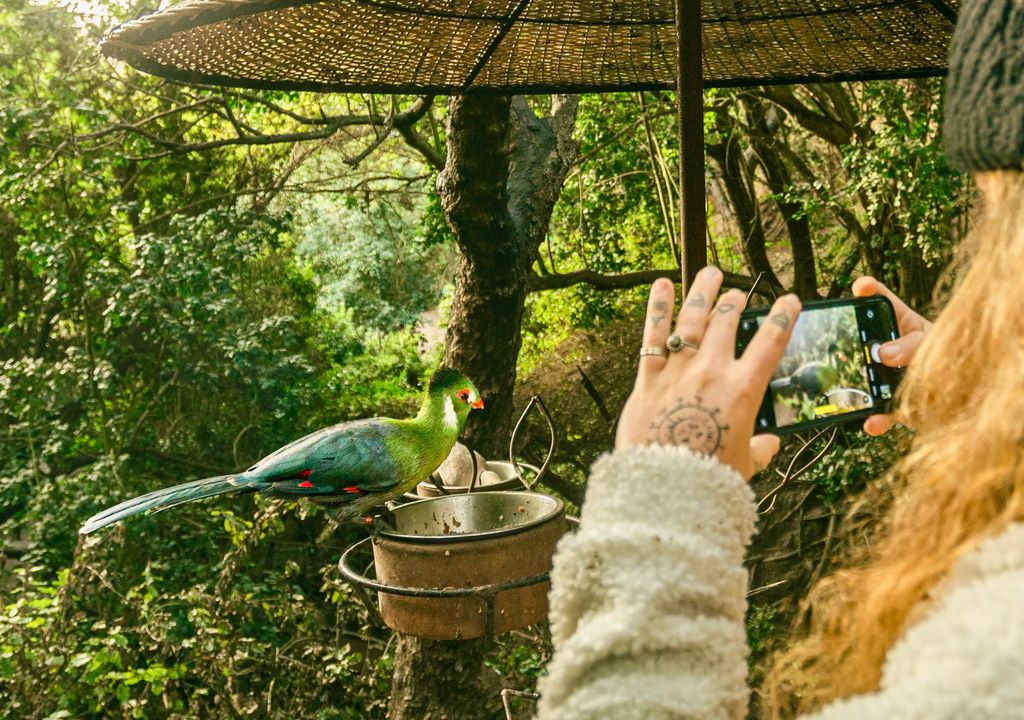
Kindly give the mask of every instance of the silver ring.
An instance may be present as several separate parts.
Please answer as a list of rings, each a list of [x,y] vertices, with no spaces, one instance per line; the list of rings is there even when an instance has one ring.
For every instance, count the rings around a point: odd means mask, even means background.
[[[677,335],[673,334],[666,339],[666,346],[669,352],[677,352],[686,347],[696,350],[700,349],[699,344],[686,340]]]
[[[665,357],[667,354],[665,348],[658,346],[642,346],[638,354],[642,357],[651,355]]]

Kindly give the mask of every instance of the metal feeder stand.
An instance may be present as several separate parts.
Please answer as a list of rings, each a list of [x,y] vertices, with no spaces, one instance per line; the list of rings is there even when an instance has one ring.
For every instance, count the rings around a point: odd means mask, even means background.
[[[342,574],[356,589],[371,615],[396,631],[415,636],[441,640],[467,639],[503,633],[537,622],[547,615],[548,574],[555,545],[567,528],[562,501],[549,496],[523,492],[492,492],[443,496],[407,504],[394,509],[396,529],[386,529],[347,548],[338,564]],[[370,543],[373,551],[372,578],[353,569],[353,559]],[[365,590],[378,592],[379,612]]]

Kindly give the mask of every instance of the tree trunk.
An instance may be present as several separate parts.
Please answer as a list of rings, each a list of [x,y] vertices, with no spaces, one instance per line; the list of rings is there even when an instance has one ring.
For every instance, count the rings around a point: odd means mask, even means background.
[[[452,311],[447,332],[444,363],[463,372],[475,382],[485,401],[485,410],[471,415],[465,439],[487,457],[499,457],[506,453],[512,418],[512,402],[528,279],[553,208],[577,150],[571,138],[578,101],[572,96],[554,96],[550,118],[539,119],[522,98],[465,96],[449,99],[448,159],[438,182],[439,197],[461,252]]]
[[[721,143],[706,146],[707,155],[717,163],[721,171],[721,179],[734,211],[734,216],[740,230],[741,247],[748,267],[753,277],[764,274],[764,279],[774,286],[781,286],[768,258],[764,228],[760,218],[755,189],[747,176],[744,166],[743,153],[735,127],[731,126],[731,120],[722,118],[722,113],[718,113],[718,130],[725,136]]]
[[[520,329],[526,289],[520,290],[516,275],[523,251],[514,240],[508,208],[509,137],[511,97],[451,97],[448,102],[447,163],[437,182],[439,197],[461,253],[443,363],[466,374],[475,382],[485,401],[484,411],[473,414],[464,438],[487,456],[500,449],[500,439],[511,411],[509,394],[503,391],[509,377],[515,379],[515,365],[521,340]]]
[[[448,102],[447,161],[437,185],[440,200],[461,252],[443,363],[468,375],[480,390],[486,406],[483,412],[473,413],[464,440],[487,457],[503,457],[507,451],[513,411],[513,396],[528,280],[554,206],[577,151],[571,138],[578,102],[573,96],[554,96],[549,117],[539,119],[523,99],[497,96],[452,97]],[[403,636],[397,644],[389,720],[486,720],[500,709],[499,686],[487,687],[482,667],[489,639],[467,641],[433,641]]]
[[[779,140],[776,134],[780,129],[778,118],[768,118],[763,99],[748,96],[744,100],[750,124],[750,139],[758,160],[764,169],[766,182],[773,195],[787,228],[792,253],[794,274],[793,289],[804,300],[819,298],[817,283],[814,250],[812,243],[810,226],[801,204],[783,199],[793,185],[791,175],[777,149]]]
[[[494,686],[486,686],[482,670],[489,639],[462,641],[436,641],[400,635],[396,646],[394,671],[388,711],[388,720],[488,720],[499,717],[501,712],[500,689],[496,676]]]

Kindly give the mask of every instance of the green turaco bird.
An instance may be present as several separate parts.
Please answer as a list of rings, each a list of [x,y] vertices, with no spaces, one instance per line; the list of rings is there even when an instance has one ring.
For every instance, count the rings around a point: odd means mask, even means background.
[[[438,467],[447,457],[461,432],[472,409],[484,407],[479,393],[470,381],[453,370],[441,368],[431,377],[419,413],[410,419],[373,418],[342,423],[316,431],[277,450],[241,473],[207,478],[160,490],[123,502],[88,519],[79,532],[88,533],[127,517],[149,510],[162,510],[182,504],[230,492],[262,492],[272,496],[308,498],[316,502],[335,506],[339,512],[337,519],[343,521],[363,516],[371,509],[412,489]]]
[[[818,397],[834,387],[839,378],[839,368],[838,363],[847,359],[834,342],[828,348],[827,362],[809,362],[801,366],[791,376],[775,379],[770,382],[770,388],[774,390],[791,388],[807,394],[813,397]]]

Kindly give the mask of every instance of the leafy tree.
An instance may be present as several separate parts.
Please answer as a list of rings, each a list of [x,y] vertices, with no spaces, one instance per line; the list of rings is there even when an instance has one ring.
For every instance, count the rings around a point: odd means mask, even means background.
[[[3,530],[31,539],[13,568],[0,561],[3,607],[0,640],[0,707],[10,716],[92,717],[235,716],[261,708],[269,716],[371,717],[382,714],[389,667],[382,634],[369,626],[332,565],[351,532],[330,533],[321,516],[241,498],[133,523],[130,532],[81,541],[76,528],[91,513],[134,493],[243,466],[304,431],[338,420],[410,408],[428,371],[406,329],[392,335],[362,327],[345,310],[316,303],[324,283],[295,250],[302,227],[286,200],[325,183],[342,190],[351,177],[305,178],[294,175],[306,156],[286,126],[307,110],[298,99],[186,89],[96,63],[88,29],[66,10],[5,1],[0,7],[0,54],[14,62],[0,64],[0,123],[4,133],[0,205],[0,517]],[[360,101],[334,98],[305,140],[333,141],[342,156],[384,141],[364,130],[383,118],[349,113]],[[276,549],[272,557],[255,549],[258,541]]]
[[[437,306],[441,291],[449,282],[449,246],[430,242],[415,232],[424,210],[424,196],[405,190],[391,196],[379,192],[369,199],[351,195],[340,198],[332,194],[308,195],[295,202],[296,233],[302,238],[296,249],[300,258],[308,262],[317,276],[325,279],[318,303],[328,309],[343,307],[351,309],[362,325],[380,330],[392,330],[413,325],[422,312]]]

